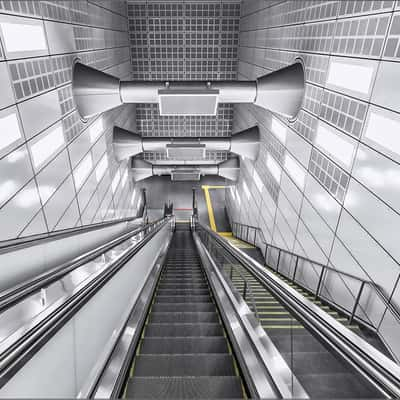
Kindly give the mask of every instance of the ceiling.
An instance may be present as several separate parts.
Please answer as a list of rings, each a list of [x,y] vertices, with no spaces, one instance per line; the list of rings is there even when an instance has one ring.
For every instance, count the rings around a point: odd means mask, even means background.
[[[133,74],[132,79],[137,80],[235,80],[237,76],[237,55],[239,35],[240,0],[178,1],[128,0],[129,31]],[[233,106],[229,104],[219,104],[216,117],[203,116],[199,117],[160,117],[157,104],[139,104],[136,108],[137,131],[141,136],[168,137],[230,136],[232,128]],[[223,152],[207,152],[206,158],[215,161],[222,161],[226,159],[227,154]],[[149,161],[166,160],[166,153],[145,153],[144,158]]]

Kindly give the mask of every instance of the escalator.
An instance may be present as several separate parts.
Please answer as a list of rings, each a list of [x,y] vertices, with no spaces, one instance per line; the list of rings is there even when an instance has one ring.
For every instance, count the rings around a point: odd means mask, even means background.
[[[191,232],[188,224],[178,223],[166,259],[131,368],[124,393],[125,398],[241,398],[245,396],[241,378],[216,306],[192,238]]]
[[[247,296],[250,307],[257,315],[261,325],[284,358],[301,384],[312,398],[381,398],[383,394],[369,382],[334,351],[322,343],[297,319],[291,313],[279,299],[242,266],[238,265],[232,272],[229,265],[224,265],[224,271],[230,276],[235,287],[242,293],[246,280],[248,285],[247,292],[251,292],[251,296]],[[341,322],[352,330],[356,330],[359,326],[349,324],[345,317]],[[341,317],[334,311],[326,311],[337,320]]]

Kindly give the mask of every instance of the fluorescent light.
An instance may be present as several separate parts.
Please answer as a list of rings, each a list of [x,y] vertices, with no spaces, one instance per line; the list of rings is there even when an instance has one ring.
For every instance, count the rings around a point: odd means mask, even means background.
[[[237,200],[239,207],[241,204],[241,199],[239,194],[237,190],[236,192],[236,202]]]
[[[287,137],[286,130],[286,126],[277,119],[278,118],[272,117],[272,119],[271,130],[272,132],[284,145],[286,141],[286,135]]]
[[[235,194],[236,189],[235,186],[231,186],[230,189],[231,195],[234,200],[236,200],[236,192]]]
[[[302,190],[303,186],[304,188],[305,177],[305,173],[304,171],[297,161],[295,161],[293,157],[292,157],[288,154],[286,154],[284,164],[285,168],[289,174]]]
[[[115,192],[117,187],[120,180],[120,173],[119,169],[118,169],[112,181],[112,189],[113,193]]]
[[[262,192],[263,186],[263,185],[262,181],[260,177],[256,171],[255,169],[253,172],[253,178],[256,185],[259,191]]]
[[[122,179],[121,183],[122,187],[124,187],[127,181],[128,175],[128,170],[126,169],[122,177]]]
[[[100,117],[89,129],[90,139],[91,143],[94,143],[99,136],[103,131],[104,127],[103,126],[103,119]]]
[[[270,154],[267,154],[267,167],[271,173],[272,175],[279,184],[280,181],[282,169],[279,165]]]
[[[91,170],[93,165],[92,158],[91,154],[89,152],[81,162],[75,169],[73,174],[77,191],[81,187],[83,183],[89,174]]]
[[[338,161],[344,164],[345,166],[350,167],[352,161],[355,148],[353,144],[341,137],[330,129],[320,123],[318,128],[316,137],[315,144],[324,150],[328,154],[329,154]]]
[[[370,89],[374,70],[374,68],[369,66],[357,65],[339,61],[331,61],[327,79],[327,83],[330,84],[358,92],[368,94]]]
[[[42,23],[40,25],[9,23],[4,22],[0,24],[2,29],[5,46],[8,52],[20,52],[24,51],[47,50],[47,46]]]
[[[250,192],[248,187],[246,183],[244,181],[243,184],[243,188],[245,193],[248,200],[250,199]]]
[[[375,112],[371,112],[369,116],[368,121],[367,127],[365,133],[365,137],[382,146],[388,150],[397,154],[400,155],[400,119],[398,120],[382,115]]]
[[[0,118],[0,150],[2,150],[22,137],[22,135],[19,126],[18,119],[15,113],[13,113]]]
[[[61,126],[58,126],[43,137],[31,146],[31,150],[34,166],[38,167],[42,164],[48,159],[59,149],[65,144],[64,139],[63,131]]]
[[[96,172],[96,178],[98,182],[100,182],[108,166],[108,161],[107,154],[104,154],[97,166],[96,169],[95,174]]]

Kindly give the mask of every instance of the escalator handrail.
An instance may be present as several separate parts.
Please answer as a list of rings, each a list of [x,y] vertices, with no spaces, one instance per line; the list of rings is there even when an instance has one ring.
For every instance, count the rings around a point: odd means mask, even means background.
[[[126,250],[116,259],[111,262],[109,266],[90,282],[78,290],[74,290],[64,302],[56,305],[47,316],[43,316],[33,323],[28,323],[27,328],[22,329],[21,337],[9,348],[0,354],[0,389],[54,336],[62,326],[70,320],[75,314],[80,309],[124,266],[126,262],[138,252],[170,221],[168,219],[162,219],[160,224],[154,224],[152,228],[142,240]]]
[[[234,246],[224,238],[218,235],[206,226],[199,224],[206,232],[245,267],[256,276],[258,280],[281,299],[288,308],[292,310],[302,323],[313,331],[319,337],[337,350],[365,376],[382,390],[389,397],[400,397],[400,366],[372,346],[303,296],[238,248]]]
[[[38,290],[60,279],[73,270],[98,257],[130,237],[138,234],[151,228],[151,227],[161,223],[164,219],[164,217],[143,227],[135,227],[129,231],[124,233],[116,238],[105,244],[99,246],[79,256],[45,272],[27,281],[21,283],[0,293],[0,312],[17,303],[33,292]]]
[[[249,225],[237,222],[232,222],[233,227],[237,226],[241,226],[258,231],[261,237],[261,241],[267,248],[271,248],[288,255],[304,261],[310,264],[316,265],[320,267],[322,271],[327,270],[333,273],[349,277],[357,281],[361,284],[366,284],[371,287],[393,316],[400,324],[400,310],[391,302],[391,296],[388,296],[380,286],[371,280],[361,278],[357,276],[344,271],[339,270],[295,253],[284,249],[266,242],[265,237],[262,231],[259,227]],[[363,320],[354,316],[355,308],[353,308],[352,317],[356,318],[360,322],[367,325],[368,327],[372,327],[378,331],[379,326],[382,322],[383,318],[378,322],[377,326],[367,323]],[[248,243],[246,239],[236,236],[240,239]],[[322,296],[318,293],[314,293],[318,296]],[[350,314],[350,311],[344,310],[345,311]],[[356,307],[359,304],[355,304]]]

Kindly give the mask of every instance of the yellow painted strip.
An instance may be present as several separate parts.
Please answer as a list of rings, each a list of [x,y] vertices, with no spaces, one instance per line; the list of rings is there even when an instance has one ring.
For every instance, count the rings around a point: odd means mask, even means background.
[[[209,186],[205,186],[206,185],[202,186],[202,188],[204,191],[208,213],[211,230],[215,232],[217,231],[216,226],[214,214],[212,206],[211,199],[209,192]]]
[[[232,232],[218,232],[219,235],[225,237],[231,237],[233,236]]]
[[[224,189],[228,186],[214,185],[202,185],[202,189]]]

